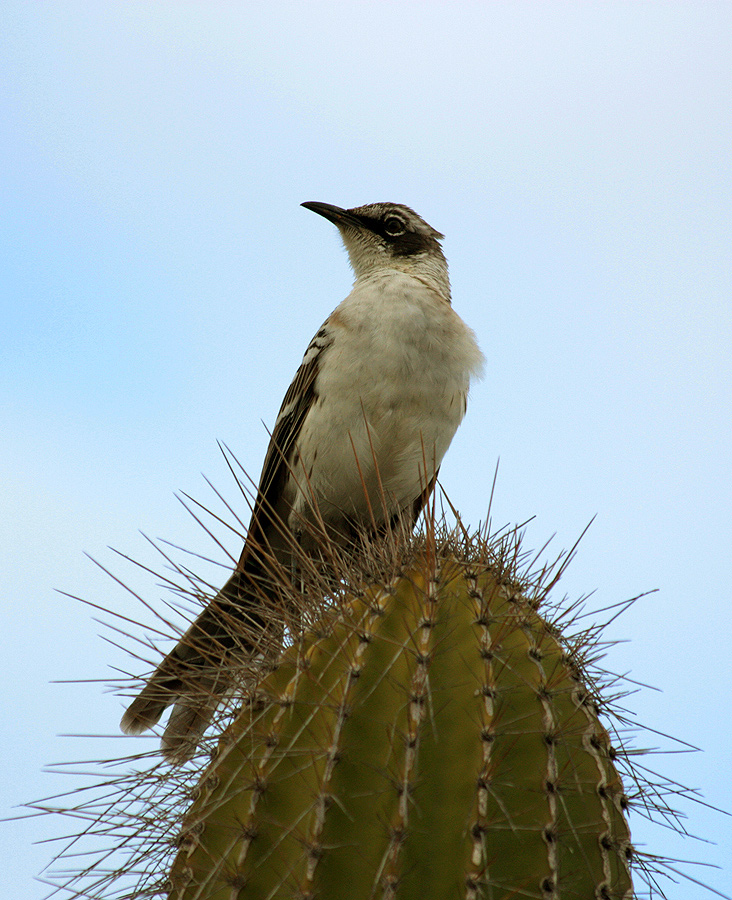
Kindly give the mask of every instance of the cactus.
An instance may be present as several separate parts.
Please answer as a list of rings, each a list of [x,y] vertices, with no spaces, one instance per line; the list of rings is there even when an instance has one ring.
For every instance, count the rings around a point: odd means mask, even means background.
[[[263,676],[252,696],[220,740],[215,757],[200,779],[193,804],[185,816],[167,887],[173,900],[275,900],[289,898],[430,900],[536,898],[540,900],[626,900],[634,896],[630,872],[631,844],[625,814],[626,800],[608,734],[599,719],[595,693],[583,683],[582,669],[555,628],[541,617],[537,603],[494,562],[429,542],[393,577],[349,595],[287,650],[275,670]]]
[[[72,826],[42,878],[58,892],[96,900],[132,900],[165,896],[172,900],[360,900],[451,900],[631,900],[641,896],[665,898],[659,878],[705,885],[679,868],[679,861],[631,848],[626,808],[686,836],[679,801],[698,800],[696,793],[654,772],[634,740],[645,731],[618,702],[630,692],[625,680],[598,667],[605,647],[600,624],[578,629],[582,604],[552,603],[549,597],[575,549],[539,571],[529,562],[518,530],[469,533],[458,517],[451,525],[436,515],[434,493],[417,536],[397,521],[383,534],[367,533],[345,548],[325,540],[286,571],[273,565],[270,575],[282,606],[272,608],[274,628],[287,630],[289,645],[281,654],[254,656],[191,760],[171,767],[138,738],[130,739],[130,754],[83,764],[60,764],[55,770],[88,780],[66,792],[26,805],[32,814],[63,815]],[[158,570],[122,554],[197,608],[211,600],[209,581],[169,553],[171,546],[152,543],[167,564]],[[152,641],[140,638],[127,608],[107,623],[115,635],[128,634],[137,672],[141,658],[154,667],[160,653]],[[126,696],[139,690],[140,680],[125,676],[113,686]],[[161,632],[181,630],[160,613]],[[614,619],[632,600],[609,607]],[[623,792],[620,771],[632,790],[630,802]],[[204,506],[193,501],[196,521]],[[630,871],[643,891],[635,894]]]

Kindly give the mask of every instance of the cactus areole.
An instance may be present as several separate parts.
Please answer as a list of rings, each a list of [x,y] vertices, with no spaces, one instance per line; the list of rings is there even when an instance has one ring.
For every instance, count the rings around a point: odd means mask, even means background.
[[[169,897],[178,900],[392,899],[399,900],[514,900],[629,900],[633,897],[626,801],[607,731],[600,722],[596,704],[567,648],[529,599],[490,568],[424,553],[386,586],[373,587],[347,601],[333,617],[291,646],[223,737],[216,760],[206,769],[184,823],[168,885]]]

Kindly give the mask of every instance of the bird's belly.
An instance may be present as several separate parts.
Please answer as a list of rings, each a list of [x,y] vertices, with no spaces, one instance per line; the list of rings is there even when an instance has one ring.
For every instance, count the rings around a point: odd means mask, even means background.
[[[316,399],[302,425],[291,467],[297,484],[290,483],[290,526],[299,531],[298,521],[319,517],[336,527],[344,519],[368,525],[380,523],[413,505],[433,478],[465,412],[470,373],[480,364],[480,355],[470,332],[444,299],[417,280],[391,273],[388,278],[357,288],[329,319],[336,338],[323,356],[315,387]]]
[[[464,409],[464,395],[457,390],[439,395],[418,385],[391,392],[382,387],[357,393],[352,389],[339,398],[330,394],[328,403],[317,404],[311,411],[300,439],[294,470],[298,483],[292,506],[291,526],[298,531],[297,523],[319,517],[336,528],[344,520],[368,526],[390,519],[395,513],[410,508],[433,478],[461,420]]]

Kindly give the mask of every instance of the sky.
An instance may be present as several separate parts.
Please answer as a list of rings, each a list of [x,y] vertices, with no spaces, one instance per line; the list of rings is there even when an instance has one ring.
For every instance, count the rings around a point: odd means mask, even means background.
[[[174,496],[183,491],[206,503],[216,501],[203,475],[246,514],[216,441],[225,442],[256,479],[280,400],[313,333],[350,288],[351,274],[335,228],[298,205],[312,199],[348,207],[383,200],[407,203],[444,234],[455,308],[476,332],[487,359],[486,376],[471,392],[468,414],[441,469],[442,485],[468,525],[485,521],[496,465],[500,461],[491,515],[494,526],[527,522],[525,544],[552,557],[590,527],[557,591],[598,610],[646,594],[608,627],[606,667],[640,686],[624,703],[647,728],[637,745],[679,750],[664,734],[700,748],[696,753],[665,752],[650,763],[666,780],[699,789],[705,803],[680,801],[690,839],[630,816],[634,840],[643,849],[700,864],[673,865],[724,895],[732,896],[732,817],[732,789],[732,666],[726,630],[732,533],[732,5],[712,2],[281,2],[6,2],[0,12],[0,347],[0,568],[2,657],[8,667],[0,733],[2,814],[68,787],[49,764],[132,753],[150,739],[117,736],[123,701],[104,684],[136,666],[97,620],[105,615],[73,597],[150,623],[153,615],[88,556],[160,610],[166,597],[156,581],[109,549],[152,565],[159,559],[143,534],[223,558]],[[40,900],[50,889],[35,879],[70,823],[45,816],[0,826],[6,896]],[[670,900],[719,897],[679,876],[660,882]],[[237,537],[223,531],[229,552],[238,555]]]

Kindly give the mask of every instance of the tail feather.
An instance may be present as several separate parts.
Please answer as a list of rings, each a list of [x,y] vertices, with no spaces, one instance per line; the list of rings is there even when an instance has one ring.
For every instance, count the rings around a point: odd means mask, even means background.
[[[166,708],[177,701],[180,696],[188,691],[193,692],[199,690],[196,686],[202,674],[199,667],[195,665],[196,660],[190,660],[194,665],[187,666],[183,656],[190,647],[184,637],[168,656],[164,659],[143,689],[130,705],[124,714],[120,723],[122,731],[128,734],[138,734],[157,724]]]
[[[149,684],[130,705],[121,719],[120,726],[123,732],[130,735],[137,735],[157,724],[168,704],[167,701],[160,700],[146,695]]]
[[[225,694],[241,681],[242,668],[260,658],[270,656],[276,645],[281,644],[282,630],[271,615],[268,622],[262,616],[263,603],[261,593],[238,569],[218,594],[192,624],[175,647],[162,661],[138,696],[133,700],[121,719],[121,730],[128,734],[138,734],[156,725],[167,707],[175,705],[162,738],[162,753],[172,762],[182,762],[191,757]]]
[[[176,703],[172,711],[162,737],[161,748],[164,757],[174,764],[183,763],[193,756],[206,730],[210,725],[221,697],[210,697],[199,701],[187,698]]]

